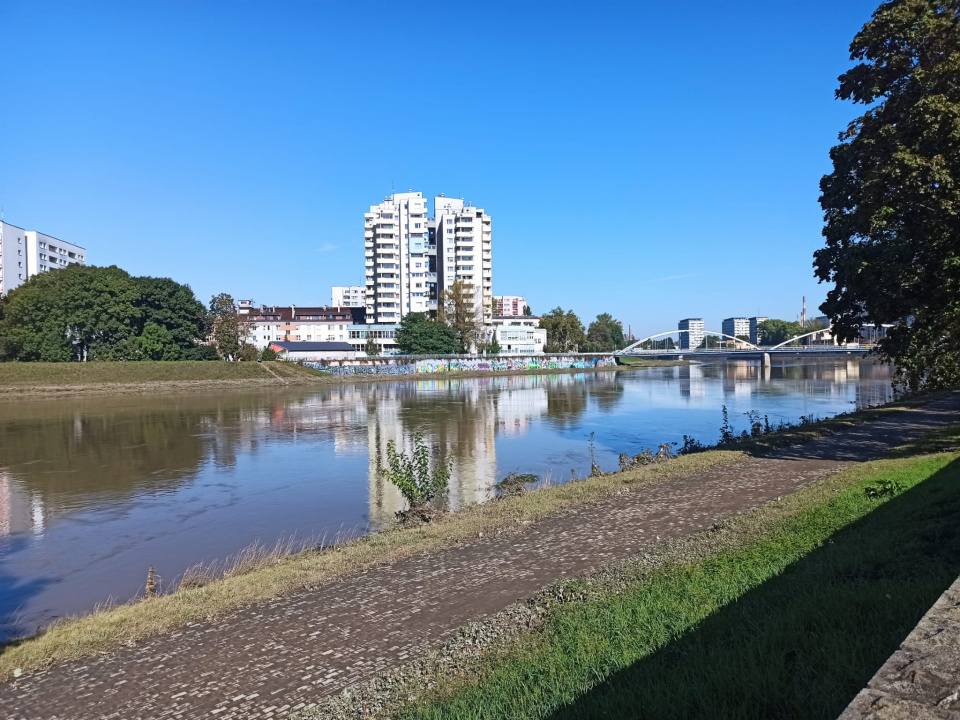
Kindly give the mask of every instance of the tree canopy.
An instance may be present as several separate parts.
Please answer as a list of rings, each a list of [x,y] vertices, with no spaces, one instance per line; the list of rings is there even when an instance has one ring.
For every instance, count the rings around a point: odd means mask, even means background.
[[[608,352],[621,349],[625,346],[622,325],[615,320],[610,313],[601,313],[589,326],[586,337],[587,341],[583,349],[589,352]]]
[[[32,276],[4,299],[0,316],[0,358],[20,361],[153,360],[177,360],[193,352],[206,333],[206,310],[188,287],[166,278],[134,277],[116,266],[104,267],[73,264],[64,268]]]
[[[572,310],[564,311],[561,307],[557,307],[541,317],[539,327],[547,329],[547,340],[545,350],[549,352],[576,352],[586,341],[586,335],[582,324],[579,318]]]
[[[861,325],[893,324],[879,344],[880,354],[897,365],[898,381],[913,390],[956,385],[960,380],[960,121],[960,0],[896,0],[883,3],[850,44],[851,59],[858,63],[839,78],[838,98],[865,106],[864,114],[852,121],[830,153],[834,170],[822,179],[820,201],[825,217],[825,246],[815,253],[814,268],[819,281],[833,284],[821,309],[832,318],[835,335],[844,342],[857,338]]]
[[[449,290],[443,291],[438,306],[438,318],[447,323],[453,328],[459,343],[459,349],[453,352],[469,352],[476,348],[479,342],[483,325],[483,313],[476,303],[474,286],[461,280],[456,280]]]
[[[460,352],[461,348],[459,340],[453,328],[443,322],[431,319],[426,313],[408,313],[401,321],[396,337],[396,342],[402,353],[420,355],[445,354],[454,354]]]

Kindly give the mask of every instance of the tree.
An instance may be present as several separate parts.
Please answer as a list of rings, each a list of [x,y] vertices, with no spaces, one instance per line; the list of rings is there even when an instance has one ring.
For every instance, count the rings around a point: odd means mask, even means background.
[[[140,294],[137,304],[141,311],[138,327],[138,334],[142,335],[147,325],[152,323],[163,328],[169,332],[174,343],[184,350],[194,347],[199,342],[205,339],[209,331],[209,320],[205,306],[197,299],[189,286],[178,283],[169,278],[135,277],[132,279]]]
[[[241,337],[241,328],[238,314],[232,296],[224,293],[212,297],[210,305],[210,314],[212,322],[212,329],[217,348],[222,358],[226,360],[235,360],[239,355],[241,343],[245,338],[245,334]]]
[[[255,345],[248,342],[242,342],[239,347],[237,354],[237,359],[250,362],[254,362],[258,359],[260,354]]]
[[[372,336],[368,336],[367,341],[365,345],[365,352],[367,356],[371,357],[380,356],[380,347],[379,345]]]
[[[459,341],[453,328],[443,322],[431,319],[426,313],[408,313],[401,321],[396,337],[397,344],[402,353],[419,355],[452,354],[457,353],[460,349]]]
[[[524,305],[523,311],[523,315],[526,316],[532,316],[533,314],[531,309],[529,305]]]
[[[822,178],[820,202],[825,215],[825,246],[815,253],[814,268],[819,281],[834,284],[821,308],[832,320],[832,332],[841,341],[856,340],[863,325],[892,324],[879,346],[880,356],[895,363],[898,383],[912,390],[955,386],[960,380],[960,228],[957,209],[960,205],[960,88],[956,78],[960,57],[960,3],[956,0],[893,0],[882,4],[850,44],[851,59],[858,63],[840,77],[836,96],[867,107],[840,136],[840,143],[830,151],[834,171]]]
[[[218,361],[221,359],[219,354],[214,346],[205,344],[200,344],[183,352],[182,359],[193,361]]]
[[[494,337],[486,347],[485,352],[489,355],[497,355],[501,353],[502,349],[498,341]]]
[[[587,339],[593,349],[589,351],[600,352],[607,352],[620,349],[625,347],[622,325],[615,320],[609,313],[604,313],[597,316],[596,320],[590,324],[587,334]]]
[[[141,313],[136,304],[139,297],[137,287],[126,272],[115,266],[103,267],[73,264],[64,268],[35,275],[10,293],[4,307],[0,337],[5,338],[4,345],[10,359],[45,361],[81,361],[103,359],[129,359]]]
[[[775,319],[769,319],[758,323],[758,344],[762,346],[774,346],[785,342],[790,339],[825,328],[822,322],[815,320],[808,321],[805,327],[798,322]],[[805,340],[798,340],[797,344],[803,344]]]
[[[148,322],[144,327],[142,334],[136,338],[136,346],[143,359],[159,361],[171,361],[181,359],[182,349],[175,339],[172,333],[166,328],[153,322]]]
[[[275,361],[277,358],[277,353],[270,346],[266,346],[260,353],[260,360],[265,361]]]
[[[449,290],[442,292],[440,304],[443,308],[442,319],[453,328],[460,346],[459,352],[470,352],[479,342],[483,326],[483,316],[476,302],[474,286],[461,280],[456,280]]]
[[[583,326],[576,314],[571,310],[565,312],[560,306],[541,317],[539,327],[547,329],[547,340],[545,350],[549,352],[576,352],[587,341]]]

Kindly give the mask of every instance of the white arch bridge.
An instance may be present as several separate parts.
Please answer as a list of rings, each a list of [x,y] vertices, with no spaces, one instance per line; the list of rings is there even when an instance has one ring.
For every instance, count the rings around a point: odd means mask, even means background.
[[[823,332],[824,328],[819,329],[793,337],[777,345],[763,347],[721,332],[704,330],[704,337],[717,336],[734,342],[733,348],[720,346],[710,347],[708,341],[703,348],[687,348],[681,349],[679,345],[673,348],[643,348],[642,345],[658,338],[663,338],[682,334],[689,331],[674,330],[657,333],[638,340],[614,354],[619,355],[697,353],[768,352],[786,349],[790,344]],[[860,349],[829,345],[818,345],[789,348],[790,351],[840,352],[847,352]]]

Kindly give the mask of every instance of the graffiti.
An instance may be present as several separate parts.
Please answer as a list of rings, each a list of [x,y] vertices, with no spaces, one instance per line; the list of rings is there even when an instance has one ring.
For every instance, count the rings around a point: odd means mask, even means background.
[[[567,369],[595,369],[616,366],[614,357],[602,357],[586,358],[572,357],[535,357],[460,359],[424,359],[413,362],[374,360],[366,361],[362,360],[325,363],[314,362],[302,363],[307,366],[339,376],[362,375],[386,375],[447,374],[465,372],[506,372]]]

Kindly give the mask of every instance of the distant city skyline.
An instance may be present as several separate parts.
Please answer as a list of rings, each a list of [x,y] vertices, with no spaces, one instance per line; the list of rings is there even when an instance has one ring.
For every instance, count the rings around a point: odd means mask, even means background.
[[[410,189],[474,199],[496,219],[494,295],[522,293],[535,313],[572,308],[585,324],[607,311],[640,336],[675,327],[679,317],[702,317],[710,330],[731,316],[797,319],[803,295],[813,316],[827,291],[812,278],[812,252],[822,245],[818,181],[830,166],[828,152],[856,111],[833,98],[837,76],[849,67],[848,43],[877,6],[875,0],[817,0],[797,5],[748,2],[722,7],[704,0],[678,5],[637,2],[586,15],[573,3],[486,4],[467,35],[457,32],[460,16],[419,3],[385,28],[368,23],[384,4],[325,6],[295,1],[278,10],[254,6],[101,3],[95,9],[59,2],[0,4],[0,19],[9,37],[44,37],[44,53],[11,53],[5,60],[5,95],[16,107],[50,109],[0,115],[4,146],[0,198],[7,221],[88,249],[94,263],[187,282],[204,302],[220,291],[270,304],[321,305],[332,287],[364,283],[361,213],[385,196]],[[429,57],[410,59],[406,39],[423,33],[425,16],[432,20]],[[426,111],[421,90],[437,86],[443,98],[471,97],[470,112],[447,100]],[[684,27],[683,43],[668,29]]]

